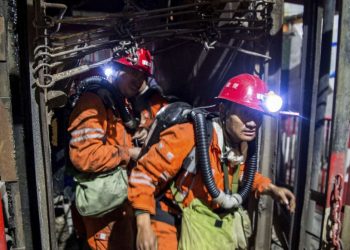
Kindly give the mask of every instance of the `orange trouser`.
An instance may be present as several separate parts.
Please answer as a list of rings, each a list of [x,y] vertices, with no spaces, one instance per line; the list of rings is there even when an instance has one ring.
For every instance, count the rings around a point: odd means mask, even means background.
[[[83,217],[84,224],[86,229],[87,239],[89,245],[91,249],[96,250],[131,250],[135,249],[135,218],[131,207],[127,203],[121,207],[99,218],[95,217]]]
[[[152,220],[152,227],[157,237],[158,245],[158,250],[177,250],[178,242],[177,235],[177,231],[176,227],[166,223],[154,220]]]

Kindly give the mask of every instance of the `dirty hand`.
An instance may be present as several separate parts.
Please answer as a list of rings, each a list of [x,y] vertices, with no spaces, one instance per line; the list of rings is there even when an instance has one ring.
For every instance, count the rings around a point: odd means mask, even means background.
[[[288,210],[292,213],[294,213],[296,205],[296,200],[294,194],[289,190],[285,188],[276,186],[277,185],[271,184],[270,184],[267,189],[266,191],[268,191],[266,193],[272,196],[273,199],[277,201],[286,206]]]
[[[141,149],[140,147],[132,147],[134,148],[130,148],[128,149],[129,153],[131,159],[135,161],[137,160],[140,153]]]
[[[148,133],[147,129],[143,128],[142,128],[137,131],[135,133],[132,138],[132,139],[136,139],[142,143],[144,143],[147,137]]]
[[[137,215],[136,219],[137,223],[137,235],[136,244],[137,250],[157,250],[157,238],[151,226],[150,216],[147,212],[143,214]]]

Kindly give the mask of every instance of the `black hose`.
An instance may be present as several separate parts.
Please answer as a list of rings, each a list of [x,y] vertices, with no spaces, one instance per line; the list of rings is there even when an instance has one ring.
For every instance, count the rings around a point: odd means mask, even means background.
[[[116,96],[115,101],[116,107],[118,111],[124,125],[128,128],[132,130],[136,130],[137,126],[137,123],[135,119],[131,113],[129,109],[125,104],[125,99],[121,93],[120,94],[119,90],[115,90],[115,94]]]
[[[243,175],[243,182],[240,189],[239,189],[238,193],[242,198],[242,200],[245,200],[249,195],[250,194],[254,179],[257,169],[257,164],[258,146],[259,146],[257,141],[255,138],[255,140],[249,143],[247,164]]]
[[[207,128],[207,122],[205,114],[199,111],[192,111],[191,116],[194,122],[195,129],[196,143],[196,151],[198,163],[198,166],[201,171],[203,180],[208,191],[212,198],[214,199],[218,197],[221,191],[218,189],[214,180],[211,168],[208,150],[209,146]],[[255,140],[249,143],[247,165],[244,172],[243,177],[243,182],[240,189],[238,193],[242,198],[243,201],[249,196],[257,169],[257,164],[258,144]]]
[[[82,88],[80,92],[90,91],[100,96],[102,100],[106,106],[111,108],[114,112],[116,108],[123,123],[128,129],[135,130],[137,126],[137,123],[131,113],[129,109],[125,104],[125,99],[118,89],[112,86],[108,81],[108,80],[103,77],[99,76],[91,76],[81,81]],[[110,99],[106,98],[99,93],[99,89],[103,88],[107,90],[111,95]]]
[[[196,145],[196,155],[197,153],[198,166],[202,174],[203,180],[208,191],[212,198],[216,198],[219,196],[220,192],[215,183],[212,172],[210,162],[208,149],[209,147],[207,128],[207,121],[205,116],[206,115],[199,111],[192,111],[191,116],[194,122],[195,129]]]
[[[81,79],[81,83],[86,89],[87,90],[97,88],[97,86],[98,86],[109,89],[111,87],[112,87],[110,83],[109,83],[107,79],[101,76],[95,75],[96,76],[91,76],[86,78],[82,80]]]

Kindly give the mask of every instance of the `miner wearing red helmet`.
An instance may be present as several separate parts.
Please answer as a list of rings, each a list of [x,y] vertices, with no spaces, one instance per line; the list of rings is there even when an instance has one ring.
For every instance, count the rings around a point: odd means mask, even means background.
[[[245,210],[241,208],[242,202],[252,190],[257,195],[266,194],[285,205],[290,212],[294,212],[295,206],[295,196],[287,189],[279,187],[272,184],[270,179],[256,172],[256,168],[252,168],[251,163],[254,156],[256,165],[256,149],[248,146],[255,142],[256,134],[262,122],[262,115],[270,113],[265,108],[265,102],[267,97],[273,93],[268,93],[266,84],[258,77],[248,74],[243,74],[230,79],[221,91],[218,97],[220,101],[220,115],[208,121],[210,115],[198,111],[199,109],[184,108],[181,112],[176,112],[176,104],[171,104],[158,114],[156,125],[172,113],[177,115],[169,120],[175,119],[179,116],[192,117],[192,121],[184,122],[180,119],[178,124],[168,126],[160,132],[158,140],[152,145],[148,145],[149,149],[138,161],[130,176],[128,194],[131,205],[135,209],[138,233],[137,238],[137,248],[151,250],[169,250],[182,249],[186,250],[207,249],[246,249],[250,231],[250,222]]]
[[[141,142],[146,138],[149,127],[159,109],[166,104],[166,100],[159,94],[152,92],[142,104],[140,108],[140,122],[136,127],[133,119],[125,120],[125,115],[132,115],[136,112],[132,108],[129,100],[137,96],[141,96],[148,90],[147,79],[151,73],[152,58],[149,51],[143,48],[136,50],[135,54],[116,59],[111,66],[115,68],[113,74],[109,76],[109,82],[100,76],[90,77],[83,80],[84,84],[93,83],[94,88],[90,91],[86,91],[81,94],[75,105],[70,117],[68,132],[71,136],[69,147],[70,160],[78,174],[74,176],[78,187],[89,188],[83,181],[87,180],[107,176],[119,170],[126,174],[125,169],[129,167],[132,160],[136,161],[141,148],[136,144],[135,139]],[[76,203],[78,210],[81,215],[86,231],[88,244],[91,249],[134,249],[134,215],[129,204],[125,201],[122,205],[118,204],[106,211],[92,211],[95,213],[85,213],[90,207],[96,207],[94,203],[85,205],[84,210]],[[99,203],[106,194],[121,191],[112,189],[120,187],[116,184],[109,190],[103,189],[98,191],[94,198]],[[98,187],[110,187],[110,185],[102,185]],[[89,88],[88,84],[85,89]],[[97,185],[93,187],[97,189]]]

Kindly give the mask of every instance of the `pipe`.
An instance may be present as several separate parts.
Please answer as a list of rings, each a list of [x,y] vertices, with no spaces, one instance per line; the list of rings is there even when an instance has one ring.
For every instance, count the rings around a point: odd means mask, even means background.
[[[63,4],[55,3],[51,3],[45,2],[43,1],[42,3],[45,9],[46,8],[50,8],[61,9],[60,13],[58,17],[58,20],[62,20],[68,8],[67,5]],[[61,23],[58,23],[55,31],[53,32],[55,33],[59,31],[61,26]]]
[[[191,116],[194,122],[195,131],[196,145],[196,150],[199,169],[201,170],[202,175],[204,183],[207,188],[209,193],[214,200],[219,197],[222,191],[217,188],[214,180],[212,171],[210,165],[209,153],[208,150],[209,146],[206,125],[207,122],[204,114],[200,112],[192,111]]]
[[[259,148],[259,143],[255,140],[249,143],[248,152],[247,167],[243,175],[243,181],[242,188],[240,188],[238,193],[242,196],[243,200],[247,199],[251,190],[256,172],[257,172],[257,164]]]

